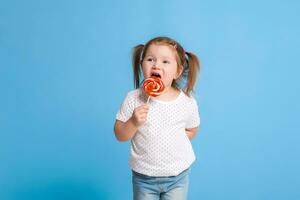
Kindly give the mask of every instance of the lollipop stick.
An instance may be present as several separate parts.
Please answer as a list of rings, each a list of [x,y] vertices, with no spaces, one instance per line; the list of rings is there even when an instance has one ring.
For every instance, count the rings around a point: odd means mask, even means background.
[[[148,104],[150,99],[150,96],[148,96],[147,103],[145,104]]]

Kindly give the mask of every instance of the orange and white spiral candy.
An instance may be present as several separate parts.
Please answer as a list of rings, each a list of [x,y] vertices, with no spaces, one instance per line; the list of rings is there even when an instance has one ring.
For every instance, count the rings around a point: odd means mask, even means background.
[[[159,95],[163,92],[164,88],[164,85],[160,78],[154,76],[150,76],[152,77],[145,79],[143,84],[144,88],[144,91],[150,96],[155,97]]]

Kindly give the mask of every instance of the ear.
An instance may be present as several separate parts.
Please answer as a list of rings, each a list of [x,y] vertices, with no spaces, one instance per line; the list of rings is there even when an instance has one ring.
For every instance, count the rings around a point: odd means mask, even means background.
[[[181,75],[183,71],[183,66],[181,65],[179,66],[178,67],[175,79],[178,79]]]

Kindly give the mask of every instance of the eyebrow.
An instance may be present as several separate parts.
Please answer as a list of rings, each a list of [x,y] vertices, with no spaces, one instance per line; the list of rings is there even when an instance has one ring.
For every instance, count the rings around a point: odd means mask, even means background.
[[[166,56],[162,56],[163,59],[173,59],[170,57]],[[151,55],[146,55],[145,58],[148,57],[156,57],[154,56],[150,54]]]

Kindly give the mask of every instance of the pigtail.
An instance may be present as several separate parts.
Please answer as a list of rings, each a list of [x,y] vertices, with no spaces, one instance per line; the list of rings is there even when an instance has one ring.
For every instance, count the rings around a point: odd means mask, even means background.
[[[185,53],[187,56],[186,60],[187,74],[187,80],[186,85],[184,90],[187,95],[190,96],[190,93],[194,91],[194,87],[196,82],[197,75],[200,69],[200,63],[197,57],[197,56],[190,52],[185,52]]]
[[[144,45],[140,44],[133,48],[132,55],[132,62],[134,77],[134,84],[135,88],[138,88],[140,84],[140,80],[141,70],[140,65],[141,59],[141,55],[143,51]]]

